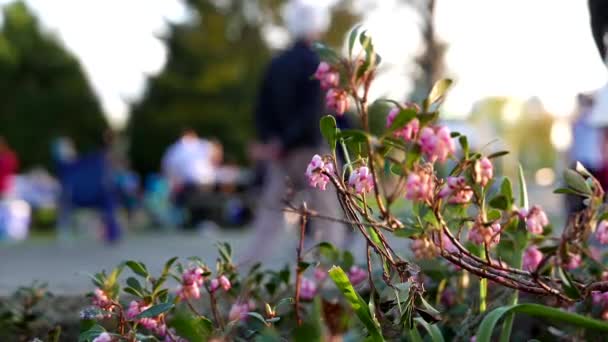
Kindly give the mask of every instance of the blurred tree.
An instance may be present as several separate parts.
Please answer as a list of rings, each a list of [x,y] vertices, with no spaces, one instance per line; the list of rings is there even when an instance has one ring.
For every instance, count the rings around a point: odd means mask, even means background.
[[[224,1],[202,0],[186,0],[191,19],[184,23],[172,24],[168,35],[164,37],[168,50],[167,62],[162,72],[150,78],[142,99],[133,104],[128,126],[131,143],[130,154],[135,168],[142,173],[158,170],[163,151],[178,137],[182,127],[192,127],[202,136],[218,138],[224,145],[226,158],[243,162],[246,156],[246,145],[253,137],[253,110],[262,73],[270,59],[272,52],[265,41],[264,28],[270,25],[280,25],[280,11],[283,1],[273,0],[232,0]],[[346,32],[354,22],[355,16],[351,14],[346,1],[333,12],[333,24],[327,39],[334,45],[341,44]]]
[[[414,60],[417,66],[414,76],[413,90],[408,97],[410,101],[421,102],[428,94],[433,84],[438,80],[445,77],[445,65],[444,61],[446,48],[446,44],[440,41],[436,32],[435,21],[436,0],[407,0],[405,1],[418,11],[422,19],[421,30],[423,50]]]
[[[23,168],[27,168],[36,165],[50,166],[50,141],[59,135],[69,136],[74,140],[79,149],[85,150],[97,145],[103,132],[108,126],[106,119],[78,61],[64,47],[55,37],[42,31],[36,17],[23,2],[17,1],[3,8],[3,23],[0,32],[0,117],[0,135],[4,135],[18,154]]]

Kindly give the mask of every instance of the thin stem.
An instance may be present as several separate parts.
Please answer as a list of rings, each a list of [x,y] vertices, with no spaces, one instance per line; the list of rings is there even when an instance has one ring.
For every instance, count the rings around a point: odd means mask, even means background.
[[[210,304],[214,318],[214,319],[218,325],[219,325],[222,330],[224,329],[224,323],[222,319],[221,320],[221,316],[217,307],[217,302],[213,291],[209,291],[210,300]]]
[[[302,254],[304,242],[306,225],[307,220],[306,209],[306,203],[302,203],[302,209],[304,212],[304,214],[300,216],[300,229],[299,244],[296,251],[297,252],[296,275],[295,300],[294,306],[297,325],[301,327],[302,320],[300,316],[300,299],[301,283],[303,270],[301,266],[300,266],[303,260],[302,258]]]

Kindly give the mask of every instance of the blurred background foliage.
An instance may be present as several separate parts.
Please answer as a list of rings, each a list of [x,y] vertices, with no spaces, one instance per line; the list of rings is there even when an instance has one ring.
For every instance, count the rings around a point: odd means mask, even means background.
[[[164,40],[168,49],[168,58],[165,67],[158,75],[151,77],[141,100],[133,104],[127,130],[130,140],[130,155],[135,169],[140,172],[148,172],[158,170],[160,159],[164,150],[178,137],[181,130],[186,127],[194,128],[202,136],[217,138],[223,143],[227,161],[244,162],[246,158],[246,144],[254,138],[252,115],[262,74],[273,53],[263,34],[264,25],[272,24],[280,25],[280,9],[283,2],[274,0],[261,1],[241,0],[222,2],[207,0],[187,0],[191,18],[187,22],[173,25]],[[334,8],[330,33],[323,39],[334,46],[340,46],[347,31],[358,19],[349,9],[348,1],[344,1]]]
[[[78,60],[63,45],[55,36],[42,30],[36,16],[21,2],[15,2],[3,8],[2,25],[0,32],[0,92],[2,96],[0,103],[0,135],[5,136],[19,156],[23,169],[38,165],[49,166],[51,161],[49,147],[52,140],[59,135],[70,136],[81,150],[89,150],[99,145],[103,131],[108,128],[108,124],[97,99]]]

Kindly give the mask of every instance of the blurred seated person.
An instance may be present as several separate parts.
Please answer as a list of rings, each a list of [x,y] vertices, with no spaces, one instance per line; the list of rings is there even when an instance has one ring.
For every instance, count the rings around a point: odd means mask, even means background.
[[[200,138],[194,130],[190,129],[185,129],[179,140],[168,148],[162,160],[162,169],[169,182],[173,200],[178,207],[191,211],[192,207],[196,205],[195,201],[197,195],[201,192],[212,192],[215,186],[216,174],[218,167],[222,160],[222,151],[220,143]],[[186,224],[191,226],[197,219],[191,214]]]
[[[59,138],[54,146],[54,156],[58,177],[62,188],[59,203],[59,220],[60,238],[64,239],[68,238],[68,229],[72,211],[78,208],[93,208],[100,212],[104,226],[103,236],[106,241],[112,243],[119,240],[121,229],[116,216],[117,202],[118,204],[117,190],[112,178],[112,168],[107,153],[107,141],[104,136],[103,146],[96,151],[78,156],[71,140],[67,138]]]

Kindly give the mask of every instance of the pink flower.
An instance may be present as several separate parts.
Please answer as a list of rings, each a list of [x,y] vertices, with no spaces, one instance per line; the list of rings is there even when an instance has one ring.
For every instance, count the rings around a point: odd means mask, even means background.
[[[325,190],[327,185],[329,182],[329,177],[322,172],[334,173],[333,164],[330,162],[326,163],[320,155],[315,154],[310,162],[307,167],[305,174],[309,181],[309,185],[313,187],[317,187],[321,190]]]
[[[493,178],[493,166],[490,160],[486,157],[476,161],[474,167],[474,178],[475,182],[480,184],[485,187],[488,184],[489,180]]]
[[[182,285],[178,291],[178,297],[185,300],[186,299],[199,299],[200,297],[200,288],[199,286],[195,284],[190,284],[192,285]]]
[[[339,82],[339,73],[332,70],[331,66],[327,63],[323,61],[319,65],[314,75],[315,78],[320,81],[321,88],[325,90],[338,86]]]
[[[221,275],[218,279],[220,285],[224,291],[227,291],[231,289],[231,283],[229,279],[224,275]]]
[[[348,273],[348,277],[351,283],[355,286],[367,279],[367,272],[361,268],[353,265],[350,269]]]
[[[520,216],[524,217],[526,222],[526,226],[528,231],[533,234],[542,234],[544,226],[548,225],[549,221],[546,214],[539,205],[534,205],[528,212],[524,209],[520,211]]]
[[[203,282],[203,274],[204,272],[202,268],[198,267],[194,267],[184,271],[184,272],[182,276],[182,283],[185,285],[190,285],[195,284],[199,286],[202,286]]]
[[[94,293],[92,301],[93,304],[101,309],[110,311],[114,306],[114,305],[111,300],[105,292],[99,288],[94,289]]]
[[[314,271],[314,275],[315,279],[319,282],[324,281],[327,277],[327,271],[321,267],[316,267]]]
[[[244,320],[247,316],[247,315],[250,310],[249,304],[245,302],[240,302],[242,303],[237,302],[232,305],[229,312],[229,321]]]
[[[595,235],[595,236],[599,242],[603,245],[608,244],[608,221],[606,220],[602,220],[598,225]]]
[[[592,300],[593,304],[598,305],[606,306],[608,303],[608,292],[593,291],[591,292],[592,298]]]
[[[569,258],[564,266],[565,268],[569,270],[573,270],[579,268],[582,262],[582,258],[580,254],[577,254],[569,253]]]
[[[369,193],[374,187],[374,182],[373,177],[369,170],[368,166],[362,166],[352,171],[349,178],[349,185],[354,188],[357,194]]]
[[[400,137],[406,141],[410,141],[414,139],[418,133],[420,126],[419,122],[417,118],[413,118],[412,120],[408,122],[405,126],[394,131],[393,136]],[[400,107],[394,107],[389,113],[386,120],[386,127],[388,128],[392,125],[400,110]]]
[[[433,174],[427,170],[421,169],[416,172],[411,172],[408,176],[406,184],[406,198],[411,200],[418,201],[430,201],[433,197],[433,192],[435,188]]]
[[[500,235],[501,227],[498,222],[494,222],[490,224],[484,224],[480,217],[478,217],[474,225],[469,231],[468,235],[468,239],[472,242],[477,244],[481,244],[486,243],[491,247],[499,243],[500,239]]]
[[[315,282],[307,278],[302,277],[301,281],[300,296],[299,294],[300,299],[305,300],[312,300],[316,294],[317,288]]]
[[[112,340],[112,336],[107,332],[103,332],[94,339],[93,338],[92,342],[111,342]]]
[[[224,291],[226,291],[230,290],[231,286],[231,284],[229,280],[225,275],[222,275],[212,280],[211,279],[209,288],[211,292],[214,292],[221,287]]]
[[[471,187],[466,183],[466,179],[463,177],[448,177],[446,184],[442,189],[439,194],[440,197],[445,198],[449,198],[448,202],[454,204],[464,204],[470,202],[473,195],[473,191]]]
[[[543,258],[542,252],[535,246],[529,246],[525,251],[523,257],[523,268],[531,272],[536,271],[536,270]]]
[[[429,161],[433,162],[437,161],[442,162],[446,162],[448,155],[455,153],[455,145],[450,135],[450,130],[444,126],[443,126],[433,128],[429,127],[424,127],[421,131],[419,140],[422,152]]]
[[[128,308],[126,312],[126,318],[129,320],[134,320],[140,313],[144,311],[150,307],[149,305],[145,305],[143,302],[132,300],[134,301],[131,301]]]
[[[334,88],[329,89],[326,95],[326,104],[328,108],[334,111],[336,115],[343,115],[348,108],[348,98],[347,93],[345,90]]]

